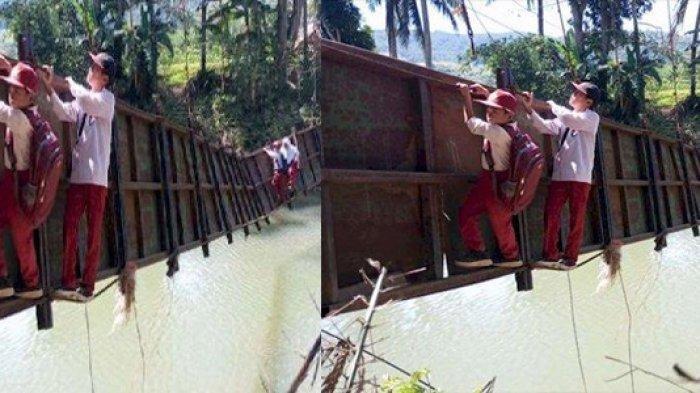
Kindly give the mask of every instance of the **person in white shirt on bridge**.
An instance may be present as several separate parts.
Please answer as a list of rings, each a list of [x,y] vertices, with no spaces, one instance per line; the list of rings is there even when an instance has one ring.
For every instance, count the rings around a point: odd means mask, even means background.
[[[67,197],[64,219],[64,248],[62,268],[62,288],[55,293],[60,297],[83,301],[92,299],[101,250],[102,227],[106,199],[108,192],[108,172],[110,161],[112,130],[112,123],[115,111],[115,97],[108,88],[112,84],[116,68],[115,60],[108,54],[103,52],[96,54],[90,53],[91,63],[86,79],[91,89],[86,88],[69,78],[66,79],[71,93],[75,99],[70,102],[62,102],[51,86],[53,71],[50,67],[45,67],[43,77],[54,111],[60,120],[77,124],[77,142],[73,148],[70,181]],[[80,284],[76,276],[76,260],[77,234],[80,217],[87,210],[88,234],[88,246],[85,265]]]
[[[533,93],[525,93],[526,98],[523,102],[535,129],[544,134],[556,136],[557,141],[554,151],[552,180],[549,186],[545,209],[545,225],[543,245],[543,261],[551,266],[567,270],[575,268],[583,237],[586,208],[592,182],[592,172],[594,164],[595,144],[600,118],[593,109],[600,99],[601,91],[595,84],[588,82],[572,83],[574,90],[569,99],[569,104],[573,110],[548,101],[552,112],[557,118],[550,120],[544,120],[532,109]],[[570,214],[569,233],[563,256],[558,247],[558,241],[561,222],[561,210],[568,200]]]

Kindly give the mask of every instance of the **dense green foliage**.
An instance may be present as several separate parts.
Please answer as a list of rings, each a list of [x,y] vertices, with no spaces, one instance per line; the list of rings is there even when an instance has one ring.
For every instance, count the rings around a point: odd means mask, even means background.
[[[120,66],[113,90],[118,96],[145,110],[158,111],[182,124],[188,124],[215,137],[225,133],[239,146],[246,148],[257,147],[271,138],[280,136],[317,119],[318,110],[314,102],[316,61],[303,36],[304,24],[301,15],[305,3],[287,0],[283,9],[272,7],[266,2],[258,0],[172,0],[166,1],[144,0],[9,0],[0,9],[0,16],[12,33],[29,32],[33,39],[33,49],[38,62],[54,65],[57,74],[73,76],[77,80],[83,80],[88,66],[87,50],[104,50],[112,53]],[[286,29],[278,29],[279,21],[285,21]]]
[[[366,49],[371,50],[375,49],[375,43],[373,38],[371,29],[367,26],[361,26],[361,16],[358,9],[351,0],[320,0],[320,5],[318,17],[322,27],[322,35],[324,38],[333,39],[347,44]]]

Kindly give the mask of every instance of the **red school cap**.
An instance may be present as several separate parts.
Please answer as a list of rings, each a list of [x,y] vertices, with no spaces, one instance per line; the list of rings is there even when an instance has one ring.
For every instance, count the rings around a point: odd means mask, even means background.
[[[36,93],[39,89],[39,79],[36,73],[32,67],[22,62],[18,62],[11,70],[9,76],[0,76],[0,79],[13,86],[24,89],[31,93]]]
[[[503,109],[513,114],[514,114],[517,108],[517,101],[514,95],[507,91],[501,89],[497,89],[490,94],[486,100],[476,100],[474,101],[484,105],[496,108]]]

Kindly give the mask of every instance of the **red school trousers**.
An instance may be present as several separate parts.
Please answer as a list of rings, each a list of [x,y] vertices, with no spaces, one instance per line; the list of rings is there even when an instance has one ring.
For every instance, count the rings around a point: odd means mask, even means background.
[[[14,177],[14,173],[10,170],[5,169],[0,184],[0,195],[2,196],[0,204],[0,277],[7,277],[8,273],[5,257],[4,242],[2,235],[5,229],[9,228],[19,263],[21,274],[25,287],[30,288],[35,288],[39,287],[39,275],[33,239],[33,229],[20,207],[16,199]]]
[[[560,215],[564,205],[568,200],[570,213],[569,232],[563,257],[567,260],[576,261],[579,253],[584,231],[585,215],[591,184],[582,182],[568,181],[552,181],[549,186],[545,209],[545,225],[543,249],[543,255],[545,259],[558,260],[561,254],[558,245],[561,220]]]
[[[85,287],[88,292],[93,293],[101,248],[102,227],[106,198],[108,189],[102,186],[89,184],[70,184],[67,194],[67,199],[64,217],[64,248],[62,270],[62,286],[67,289],[74,289],[78,287],[78,281],[76,275],[76,258],[78,226],[82,214],[87,210],[88,238],[88,245],[85,265],[83,270],[81,286]]]
[[[487,214],[503,258],[508,259],[517,259],[519,254],[517,241],[512,223],[512,213],[502,205],[494,193],[491,172],[483,170],[480,174],[475,185],[469,192],[460,208],[458,220],[461,236],[468,251],[485,251],[485,246],[479,226],[479,216],[483,213]],[[508,171],[495,172],[498,180],[502,180],[508,176]]]
[[[289,167],[286,171],[277,170],[275,171],[271,182],[280,200],[286,200],[287,194],[287,190],[295,189],[294,188],[299,171],[298,165],[298,161],[294,161]]]

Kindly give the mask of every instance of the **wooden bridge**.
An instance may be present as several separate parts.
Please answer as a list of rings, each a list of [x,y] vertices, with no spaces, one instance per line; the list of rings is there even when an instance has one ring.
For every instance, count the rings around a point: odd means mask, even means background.
[[[205,139],[201,131],[177,125],[165,118],[133,108],[122,101],[118,101],[114,120],[109,192],[102,240],[103,244],[98,280],[117,274],[127,261],[134,261],[141,267],[163,260],[168,260],[168,275],[178,271],[177,254],[200,246],[205,257],[209,256],[208,243],[224,234],[231,244],[233,231],[241,229],[248,235],[251,225],[260,231],[262,222],[269,222],[268,215],[281,204],[271,187],[272,163],[264,151],[238,152]],[[48,295],[60,282],[65,194],[68,185],[66,168],[54,209],[46,224],[35,235],[43,291]],[[295,132],[300,153],[300,171],[296,191],[304,194],[318,187],[321,179],[320,156],[320,136],[316,126]],[[35,305],[39,329],[52,327],[51,299],[47,296],[35,301],[12,298],[0,302],[0,319]],[[71,149],[76,139],[75,125],[60,122],[53,114],[46,102],[40,102],[40,110],[51,122],[63,146],[66,162],[70,162]],[[11,281],[19,279],[18,267],[8,233],[5,239]],[[78,250],[85,248],[85,226],[82,222]],[[71,98],[65,88],[60,93],[66,100]],[[7,97],[6,86],[1,86],[0,93]],[[81,264],[83,252],[78,252]]]
[[[458,208],[481,168],[480,156],[481,139],[469,132],[463,122],[463,99],[454,84],[466,80],[350,46],[324,40],[321,44],[322,64],[322,96],[324,168],[322,192],[323,242],[322,300],[325,311],[336,309],[358,295],[368,295],[372,290],[358,272],[362,267],[372,277],[365,258],[374,258],[388,265],[397,278],[380,297],[380,301],[415,297],[459,287],[514,273],[519,290],[532,289],[532,271],[527,265],[518,269],[483,268],[470,273],[445,277],[443,257],[450,264],[462,244],[456,221]],[[698,198],[700,187],[700,157],[694,147],[652,131],[628,126],[602,118],[597,143],[593,187],[588,209],[583,252],[600,250],[614,238],[629,243],[659,236],[691,227],[697,237]],[[522,256],[527,263],[540,259],[546,189],[552,171],[549,167],[534,201],[524,213],[514,218]],[[552,155],[552,140],[531,132],[544,151],[549,165]],[[540,101],[535,108],[546,117],[552,117]],[[520,128],[531,131],[531,125],[519,115]],[[476,114],[483,118],[483,107],[475,105]],[[493,240],[487,225],[481,224],[487,237]]]

